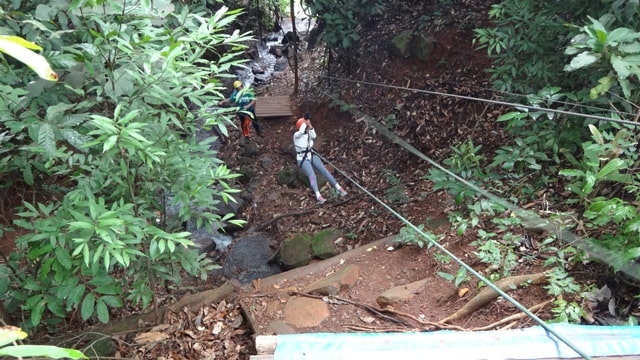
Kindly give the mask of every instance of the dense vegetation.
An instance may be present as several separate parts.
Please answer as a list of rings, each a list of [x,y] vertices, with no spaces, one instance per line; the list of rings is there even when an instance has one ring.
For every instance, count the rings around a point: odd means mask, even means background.
[[[229,28],[241,12],[218,5],[213,12],[204,6],[189,7],[167,1],[131,3],[119,1],[15,1],[0,14],[0,34],[19,36],[43,47],[43,53],[59,76],[57,83],[38,78],[31,70],[6,55],[1,63],[0,135],[0,176],[4,199],[10,199],[8,191],[24,193],[12,225],[27,232],[16,240],[17,250],[0,267],[0,293],[8,312],[23,311],[23,328],[30,329],[44,323],[50,327],[76,313],[79,320],[109,321],[110,308],[145,308],[153,304],[155,287],[179,285],[184,274],[205,279],[213,264],[196,250],[179,223],[188,222],[215,230],[234,220],[233,214],[217,214],[219,203],[234,201],[232,183],[236,176],[217,157],[210,138],[199,140],[194,136],[196,125],[216,126],[225,134],[230,115],[222,109],[206,109],[221,98],[222,80],[232,66],[242,63],[239,57],[251,36]],[[171,207],[179,218],[168,221],[165,215]]]
[[[0,181],[3,200],[8,199],[8,191],[23,193],[13,225],[26,231],[17,241],[18,251],[0,265],[0,298],[10,312],[23,311],[23,327],[54,326],[72,315],[107,323],[111,308],[145,308],[153,304],[153,287],[179,283],[185,274],[204,278],[213,264],[194,250],[186,232],[163,217],[169,207],[178,208],[179,223],[190,221],[215,230],[234,220],[232,214],[217,214],[219,202],[233,201],[235,175],[218,160],[210,138],[198,141],[193,135],[197,125],[216,126],[225,134],[231,115],[223,110],[206,108],[221,98],[222,80],[238,63],[251,34],[231,28],[241,14],[210,0],[187,6],[189,2],[145,1],[133,4],[114,0],[17,0],[0,12],[0,35],[17,35],[40,46],[60,78],[56,83],[37,78],[31,70],[6,55],[0,63]],[[490,16],[495,26],[475,30],[475,43],[490,54],[494,65],[489,71],[497,89],[526,95],[530,105],[540,109],[505,113],[500,119],[512,135],[512,142],[491,154],[481,154],[482,147],[467,141],[458,145],[444,164],[455,174],[516,203],[526,203],[551,184],[558,184],[546,200],[555,205],[546,219],[573,219],[553,222],[563,230],[579,231],[584,245],[560,243],[557,231],[543,241],[544,250],[556,254],[548,259],[551,295],[588,291],[575,283],[566,270],[586,261],[603,261],[611,273],[635,275],[640,254],[640,232],[637,119],[640,84],[640,15],[637,1],[506,1],[493,5]],[[446,171],[435,170],[427,177],[456,197],[457,210],[450,219],[460,232],[476,232],[479,259],[495,267],[492,279],[508,275],[514,264],[514,244],[520,243],[524,218],[496,216],[506,210],[503,204],[485,200]],[[319,19],[327,46],[348,60],[370,18],[380,14],[389,2],[353,0],[343,3],[327,0],[305,0],[306,7]],[[558,320],[580,321],[579,303],[556,303]],[[453,277],[458,285],[467,277],[463,270]],[[422,242],[404,229],[404,238]],[[492,223],[493,229],[480,228],[480,223]],[[630,306],[618,314],[628,316]]]
[[[533,219],[541,222],[540,229],[550,230],[541,244],[540,252],[551,255],[545,264],[549,274],[549,294],[556,296],[564,294],[577,301],[570,303],[559,297],[554,310],[559,320],[579,322],[584,315],[579,298],[593,295],[593,284],[577,285],[569,273],[578,265],[596,262],[603,265],[599,278],[624,277],[639,281],[637,261],[640,257],[640,218],[637,202],[639,196],[637,115],[640,92],[640,10],[637,1],[617,0],[596,2],[575,0],[562,2],[548,1],[504,1],[495,3],[489,12],[491,26],[474,29],[474,44],[488,53],[494,65],[487,69],[494,87],[503,100],[526,104],[526,109],[505,113],[499,120],[512,137],[510,142],[491,153],[483,153],[482,146],[467,139],[453,147],[450,157],[444,160],[445,169],[433,169],[427,178],[455,197],[458,211],[450,214],[450,220],[460,233],[473,234],[478,248],[476,255],[492,269],[491,279],[508,276],[516,265],[515,249],[523,243],[526,231]],[[373,16],[395,3],[369,1],[373,6],[366,8],[333,10],[325,0],[307,0],[306,4],[325,22],[332,21],[333,27],[324,30],[328,47],[345,69],[341,73],[348,74],[351,60],[357,53],[358,30],[364,32]],[[620,302],[617,314],[631,323],[636,321],[629,310],[637,303],[637,287],[631,299]],[[544,193],[545,213],[527,213],[517,206],[540,200],[539,195]],[[407,241],[425,245],[430,243],[410,228],[403,228],[400,235]],[[469,277],[462,267],[457,274],[446,275],[459,285]],[[449,1],[435,1],[437,9],[456,5]],[[415,123],[416,119],[395,118],[397,124]],[[344,109],[358,107],[337,101]],[[468,187],[461,180],[469,181],[478,186]],[[500,215],[506,212],[515,215],[506,219]],[[422,233],[430,240],[437,239],[435,235]]]

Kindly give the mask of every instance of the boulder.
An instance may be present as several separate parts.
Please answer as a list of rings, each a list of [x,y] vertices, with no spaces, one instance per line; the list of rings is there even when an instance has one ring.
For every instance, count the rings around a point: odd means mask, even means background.
[[[277,173],[276,178],[277,182],[281,185],[292,187],[296,187],[303,183],[303,176],[300,176],[301,172],[295,164],[287,166]]]
[[[256,279],[267,277],[282,272],[275,262],[276,252],[269,237],[262,233],[255,233],[249,236],[237,239],[231,248],[223,266],[223,273],[226,278],[238,280],[241,284],[247,284]]]
[[[340,270],[326,277],[320,279],[308,285],[304,288],[303,292],[312,294],[323,295],[336,295],[341,291],[348,289],[354,286],[359,278],[359,267],[356,265],[349,265]]]
[[[338,230],[333,228],[329,228],[321,231],[315,234],[312,239],[311,244],[312,251],[312,255],[320,259],[327,259],[337,255],[338,251],[336,246],[335,241],[342,237],[342,233]]]
[[[431,54],[433,50],[435,44],[435,40],[431,37],[426,34],[422,33],[414,36],[412,42],[412,54],[421,61],[426,62]]]
[[[413,36],[412,32],[407,30],[400,33],[392,38],[392,39],[388,44],[388,48],[391,54],[397,57],[408,58],[411,54],[411,44]]]
[[[278,258],[282,268],[288,270],[309,264],[312,257],[311,250],[311,236],[304,233],[297,233],[286,239],[281,244],[278,254]]]

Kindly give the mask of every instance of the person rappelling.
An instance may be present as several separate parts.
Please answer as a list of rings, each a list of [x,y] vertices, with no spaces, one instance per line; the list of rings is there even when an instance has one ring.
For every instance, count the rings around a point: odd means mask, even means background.
[[[346,196],[347,192],[339,184],[330,172],[326,168],[321,159],[313,149],[313,143],[317,136],[316,132],[312,126],[310,113],[306,112],[304,117],[297,120],[296,125],[297,130],[293,136],[293,141],[296,154],[296,158],[297,164],[302,170],[309,180],[310,186],[314,192],[318,204],[322,204],[327,201],[320,193],[314,169],[318,170],[337,191],[340,196]]]

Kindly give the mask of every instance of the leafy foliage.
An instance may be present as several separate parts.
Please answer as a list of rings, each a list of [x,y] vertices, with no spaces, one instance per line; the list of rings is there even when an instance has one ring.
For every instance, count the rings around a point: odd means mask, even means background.
[[[582,21],[587,15],[610,13],[609,18],[618,22],[631,24],[631,28],[638,25],[639,13],[638,2],[633,0],[621,0],[594,2],[588,2],[577,0],[559,2],[537,1],[505,1],[492,5],[489,15],[495,27],[476,29],[474,42],[480,48],[486,49],[493,62],[493,67],[488,70],[497,89],[509,92],[534,93],[550,85],[559,86],[567,90],[581,89],[582,85],[589,82],[592,74],[583,72],[571,73],[562,72],[566,59],[557,49],[566,46],[575,33],[569,31],[565,24]]]
[[[126,306],[149,306],[153,301],[154,287],[179,283],[185,273],[205,279],[213,264],[193,246],[189,233],[160,220],[173,208],[181,222],[191,222],[215,232],[227,222],[243,225],[230,214],[217,214],[220,203],[234,201],[233,180],[236,176],[216,156],[213,137],[199,138],[194,135],[198,126],[218,126],[224,133],[231,122],[227,110],[206,108],[222,97],[220,79],[234,66],[242,63],[237,57],[251,36],[237,31],[226,35],[225,30],[240,12],[221,7],[213,14],[193,13],[185,6],[164,1],[131,5],[114,1],[49,1],[13,2],[20,12],[2,13],[0,31],[24,34],[26,39],[44,46],[44,53],[63,80],[53,84],[40,79],[25,86],[34,77],[29,71],[11,62],[0,62],[0,71],[10,75],[0,78],[0,142],[3,158],[0,162],[0,180],[21,179],[13,185],[36,186],[40,194],[36,200],[25,201],[14,224],[29,232],[17,240],[18,254],[1,270],[0,285],[9,311],[20,307],[26,312],[24,327],[31,328],[43,322],[52,325],[75,312],[84,320],[109,321],[111,309]]]
[[[526,201],[525,194],[535,199],[539,190],[552,195],[554,187],[562,193],[543,202],[554,201],[556,208],[571,210],[571,222],[562,227],[580,226],[589,245],[561,244],[553,235],[542,242],[540,252],[549,254],[544,266],[550,268],[548,292],[558,297],[553,310],[557,320],[578,322],[583,314],[578,304],[563,299],[561,295],[576,293],[580,288],[567,272],[577,263],[599,259],[615,271],[634,271],[628,267],[639,259],[637,225],[638,176],[634,174],[638,163],[637,146],[637,131],[626,123],[620,124],[614,120],[634,119],[640,94],[637,57],[640,53],[638,1],[615,0],[600,2],[567,1],[562,3],[538,2],[503,2],[493,7],[490,14],[497,28],[476,30],[476,44],[487,49],[495,64],[491,71],[495,86],[501,90],[534,93],[526,97],[530,107],[504,114],[500,119],[513,136],[513,143],[497,149],[491,167],[508,173],[503,176],[505,190],[515,193],[521,201]],[[500,242],[492,239],[487,242],[479,241],[478,245],[483,249],[488,260],[497,261]],[[613,121],[598,121],[568,114],[572,112],[593,114]],[[587,25],[566,27],[565,22],[580,23],[586,20]],[[547,111],[543,109],[558,109],[565,113]],[[567,47],[564,53],[557,51],[559,47]],[[546,215],[554,213],[545,208]]]
[[[370,20],[370,18],[376,15],[381,14],[384,9],[385,4],[385,0],[349,0],[338,2],[331,0],[304,0],[304,4],[308,9],[312,16],[318,17],[318,21],[324,28],[324,40],[329,48],[338,49],[350,49],[360,38],[358,31],[358,26]]]
[[[444,164],[456,175],[466,180],[482,182],[486,180],[487,177],[483,170],[482,165],[483,155],[480,154],[481,145],[475,146],[470,140],[452,148],[453,155],[444,160]],[[462,183],[458,181],[453,177],[440,169],[432,168],[429,172],[428,179],[434,182],[434,190],[445,189],[454,197],[457,205],[461,205],[475,196],[475,192]]]
[[[563,69],[570,72],[588,67],[592,68],[592,74],[598,77],[598,84],[590,90],[590,98],[595,99],[611,91],[618,96],[622,95],[631,102],[637,102],[639,90],[638,80],[640,80],[640,33],[625,27],[621,27],[610,30],[606,28],[616,20],[612,14],[606,14],[599,20],[589,17],[591,24],[581,27],[582,31],[571,40],[571,44],[564,52],[568,55],[575,55]],[[618,93],[620,88],[623,94]]]

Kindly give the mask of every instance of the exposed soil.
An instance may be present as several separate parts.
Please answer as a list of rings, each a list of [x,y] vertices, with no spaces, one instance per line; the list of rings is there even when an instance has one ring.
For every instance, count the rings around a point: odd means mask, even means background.
[[[389,56],[379,41],[402,29],[415,28],[419,15],[427,11],[428,4],[415,4],[415,15],[407,17],[406,9],[391,10],[368,34],[363,52],[375,53],[376,59],[362,55],[355,66],[358,77],[369,82],[411,88],[403,90],[334,81],[330,83],[321,75],[322,52],[301,52],[301,76],[312,83],[312,90],[295,97],[296,115],[291,118],[261,119],[265,138],[252,137],[259,146],[261,155],[256,161],[261,174],[247,186],[254,201],[244,209],[243,217],[249,221],[248,231],[264,231],[280,241],[296,232],[314,232],[327,227],[342,229],[344,236],[339,243],[342,251],[360,247],[367,250],[327,266],[317,266],[296,277],[284,274],[269,281],[255,282],[239,293],[244,307],[249,314],[254,335],[271,334],[270,322],[283,319],[283,307],[293,290],[300,290],[310,283],[350,265],[359,266],[360,277],[356,285],[338,295],[349,303],[330,303],[331,316],[319,325],[306,328],[295,328],[295,332],[323,332],[432,330],[448,326],[433,324],[452,314],[480,291],[477,281],[471,277],[458,288],[437,273],[455,274],[459,266],[452,261],[447,263],[434,260],[434,250],[416,246],[370,247],[374,241],[398,234],[404,223],[373,199],[372,195],[379,198],[412,223],[432,225],[429,230],[442,236],[440,242],[455,254],[482,272],[485,266],[476,260],[470,239],[451,230],[445,219],[454,206],[444,192],[433,190],[431,182],[425,179],[430,166],[373,131],[359,118],[330,104],[323,95],[333,90],[367,114],[383,122],[385,115],[394,112],[399,116],[394,131],[427,155],[439,161],[450,151],[450,147],[469,138],[489,150],[501,145],[504,138],[494,118],[501,110],[465,100],[415,93],[410,89],[423,89],[481,97],[486,94],[487,79],[482,70],[487,66],[487,59],[471,46],[471,29],[482,21],[487,4],[467,1],[469,7],[465,11],[451,10],[449,16],[433,19],[435,45],[431,60],[426,63],[411,59],[400,59]],[[325,205],[318,206],[310,189],[306,187],[285,188],[276,181],[276,172],[295,163],[292,142],[295,119],[310,111],[319,137],[314,148],[327,160],[328,167],[350,194],[345,198],[332,197]],[[424,291],[394,309],[412,316],[402,318],[402,325],[373,313],[364,307],[379,308],[375,300],[384,290],[428,278]],[[505,300],[496,300],[469,316],[453,322],[454,328],[474,329],[484,327],[519,311]],[[291,73],[280,75],[258,91],[260,96],[288,95],[292,93],[293,79]],[[528,308],[549,299],[541,285],[512,291],[512,296]],[[542,260],[533,256],[519,258],[519,266],[513,274],[531,274],[540,271]],[[233,167],[239,134],[235,133],[222,151],[226,159]],[[500,326],[519,327],[536,325],[526,318]],[[549,306],[537,312],[543,318],[550,318]],[[335,77],[358,78],[342,70]],[[331,190],[326,186],[321,192],[328,196]]]

